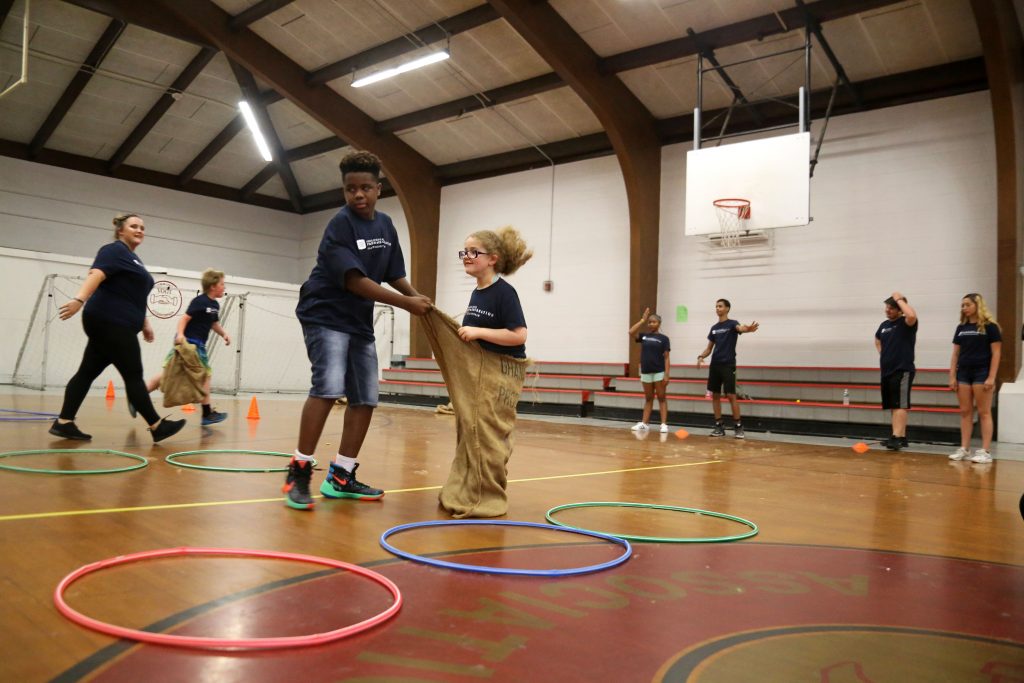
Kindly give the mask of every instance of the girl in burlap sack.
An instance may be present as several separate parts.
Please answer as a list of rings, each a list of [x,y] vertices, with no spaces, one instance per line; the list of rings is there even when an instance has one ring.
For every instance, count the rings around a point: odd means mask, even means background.
[[[448,479],[439,496],[441,506],[456,518],[501,516],[507,512],[507,463],[512,451],[516,408],[527,364],[525,346],[527,327],[522,307],[515,289],[498,275],[511,275],[533,256],[516,229],[506,227],[496,231],[479,231],[468,236],[459,255],[466,273],[478,281],[460,325],[436,310],[424,318],[425,327],[452,398],[456,416],[457,438],[456,452]]]

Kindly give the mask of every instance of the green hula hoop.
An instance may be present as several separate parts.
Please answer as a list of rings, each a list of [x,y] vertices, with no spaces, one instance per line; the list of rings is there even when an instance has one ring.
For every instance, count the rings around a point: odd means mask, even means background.
[[[165,457],[165,461],[170,464],[181,467],[200,470],[228,472],[255,473],[280,472],[288,472],[288,467],[272,468],[239,468],[208,466],[192,464],[175,460],[186,455],[209,454],[242,453],[256,455],[264,455],[291,458],[292,454],[269,451],[221,449],[212,450],[197,450],[173,453]],[[312,460],[312,467],[317,466],[317,460]]]
[[[549,510],[545,515],[546,520],[552,524],[578,530],[595,531],[572,526],[558,521],[552,516],[557,512],[568,509],[587,507],[632,507],[667,510],[694,513],[734,521],[749,527],[750,531],[740,534],[730,536],[695,538],[654,537],[600,532],[630,541],[665,543],[702,543],[725,542],[740,540],[751,537],[757,534],[759,530],[756,524],[748,520],[723,513],[692,508],[651,504],[619,502],[584,502],[557,506]]]
[[[0,469],[21,472],[43,474],[74,475],[105,474],[125,472],[143,468],[148,465],[148,460],[142,456],[108,449],[47,449],[45,450],[25,450],[0,453],[0,458],[40,454],[70,454],[87,453],[110,454],[137,460],[141,463],[125,467],[96,470],[58,470],[27,468],[4,464],[0,464]]]

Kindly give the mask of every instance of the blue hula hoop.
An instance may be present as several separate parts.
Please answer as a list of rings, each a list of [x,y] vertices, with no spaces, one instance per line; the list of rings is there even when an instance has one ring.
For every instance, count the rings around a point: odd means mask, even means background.
[[[50,413],[14,409],[10,408],[0,408],[0,422],[48,421],[56,419],[59,415]],[[17,416],[7,416],[6,413],[13,413]]]
[[[628,560],[632,553],[632,547],[627,540],[599,532],[530,522],[491,520],[438,520],[403,524],[389,529],[381,535],[380,544],[383,548],[395,555],[415,562],[449,569],[488,574],[555,577],[579,575],[599,571],[617,566]],[[388,537],[396,533],[417,528],[440,526],[457,526],[460,525],[488,525],[530,527],[554,531],[568,532],[591,537],[617,544],[624,548],[624,554],[604,563],[575,568],[541,570],[490,567],[450,562],[411,553],[396,548],[387,542]]]

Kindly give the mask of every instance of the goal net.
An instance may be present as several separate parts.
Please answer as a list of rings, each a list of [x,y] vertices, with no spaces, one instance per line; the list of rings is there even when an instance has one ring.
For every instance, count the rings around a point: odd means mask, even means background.
[[[214,393],[267,392],[306,393],[311,385],[310,367],[300,325],[294,314],[299,292],[247,292],[226,294],[221,300],[220,322],[233,342],[226,346],[218,335],[211,333],[207,346],[213,373],[211,389]],[[63,322],[58,317],[58,307],[75,296],[85,277],[52,274],[44,277],[16,362],[13,382],[18,385],[38,389],[63,387],[78,369],[87,341],[79,316]],[[159,372],[172,345],[178,324],[192,298],[199,293],[198,282],[194,291],[182,291],[171,281],[159,281],[149,296],[149,319],[155,335],[153,344],[141,343],[143,365],[147,378]],[[378,303],[374,310],[374,328],[380,372],[390,367],[394,348],[394,309]],[[110,379],[120,388],[123,383],[112,365],[97,380],[93,387],[105,386]]]

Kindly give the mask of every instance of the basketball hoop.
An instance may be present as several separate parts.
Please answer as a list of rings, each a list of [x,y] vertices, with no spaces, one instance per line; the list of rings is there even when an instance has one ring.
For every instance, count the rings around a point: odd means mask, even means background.
[[[751,203],[748,199],[732,198],[721,198],[713,201],[720,228],[720,247],[734,247],[739,246],[741,233],[747,231],[747,222],[750,218],[751,212]]]

